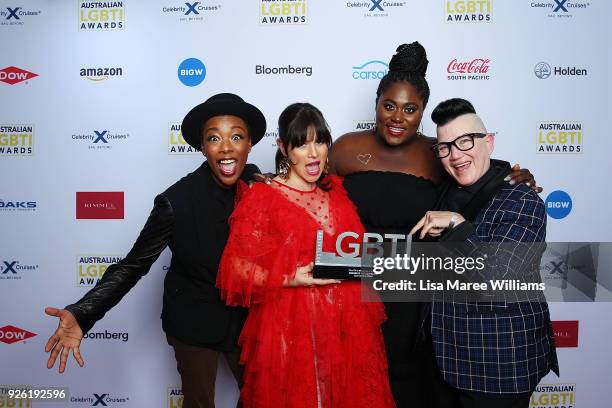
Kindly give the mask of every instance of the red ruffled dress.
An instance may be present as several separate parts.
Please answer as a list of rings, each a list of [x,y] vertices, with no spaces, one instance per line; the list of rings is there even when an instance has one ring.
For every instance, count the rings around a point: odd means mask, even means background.
[[[301,408],[376,408],[393,407],[394,403],[388,382],[387,365],[380,325],[385,318],[383,304],[376,302],[361,302],[361,283],[353,281],[318,287],[283,288],[283,281],[293,279],[297,267],[314,261],[317,230],[325,230],[324,251],[334,253],[336,236],[344,231],[364,232],[353,204],[347,196],[339,177],[328,177],[332,189],[326,192],[318,188],[304,192],[276,182],[269,185],[258,183],[245,193],[230,218],[230,234],[219,269],[217,283],[227,304],[251,307],[239,341],[242,347],[241,361],[245,366],[244,381],[241,396],[245,408],[273,408],[280,407]]]

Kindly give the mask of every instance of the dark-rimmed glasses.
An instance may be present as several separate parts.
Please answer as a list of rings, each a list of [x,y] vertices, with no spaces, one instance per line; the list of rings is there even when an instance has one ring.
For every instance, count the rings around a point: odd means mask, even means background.
[[[455,146],[458,150],[463,151],[471,150],[474,146],[474,138],[483,138],[488,134],[484,133],[468,133],[458,137],[450,142],[440,142],[432,146],[431,148],[437,158],[444,158],[450,155],[451,150],[451,146]]]

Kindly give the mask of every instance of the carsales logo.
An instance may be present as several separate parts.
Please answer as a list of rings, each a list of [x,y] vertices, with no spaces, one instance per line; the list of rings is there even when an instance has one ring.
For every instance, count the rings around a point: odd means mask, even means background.
[[[489,80],[490,76],[491,60],[487,58],[475,58],[471,60],[461,61],[457,59],[451,60],[447,66],[448,80]]]
[[[31,79],[39,75],[13,66],[10,66],[0,70],[0,81],[12,85]]]
[[[76,219],[124,219],[124,192],[76,192]]]
[[[25,340],[32,337],[36,336],[36,334],[20,328],[10,325],[0,328],[0,342],[7,343],[5,344],[10,344]]]

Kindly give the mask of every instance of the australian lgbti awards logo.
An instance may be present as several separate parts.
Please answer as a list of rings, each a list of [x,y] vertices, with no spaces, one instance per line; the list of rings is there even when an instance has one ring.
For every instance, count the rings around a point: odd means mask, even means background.
[[[309,22],[308,15],[308,0],[260,0],[259,21],[260,25],[273,26],[278,26],[306,24]]]
[[[79,26],[81,31],[108,31],[124,29],[125,23],[125,1],[98,1],[78,0],[79,16]]]
[[[119,77],[123,76],[123,67],[89,67],[87,68],[81,68],[79,72],[80,77],[87,79],[94,82],[98,82],[106,80],[112,77]]]
[[[374,120],[354,120],[353,123],[353,131],[364,131],[373,130],[376,126],[376,121]]]
[[[173,155],[197,155],[201,154],[200,151],[196,150],[185,141],[182,135],[180,122],[169,122],[168,125],[168,154]]]
[[[396,9],[405,7],[407,5],[407,1],[394,1],[372,0],[368,0],[364,1],[348,1],[345,6],[350,10],[359,10],[364,17],[388,17]]]
[[[490,80],[491,59],[487,58],[476,58],[469,60],[459,60],[455,58],[448,63],[447,68],[447,79],[456,81],[471,80],[479,81],[484,80]]]
[[[582,153],[583,145],[583,125],[581,122],[563,121],[551,121],[549,122],[540,122],[537,126],[537,153],[548,154],[569,154]]]
[[[124,219],[124,192],[76,192],[76,219]]]
[[[553,329],[554,337],[556,347],[562,348],[574,348],[578,347],[579,327],[579,321],[552,321],[552,325]]]
[[[37,17],[41,15],[41,10],[31,9],[27,9],[23,7],[5,7],[2,9],[0,9],[0,26],[22,26],[31,19]]]
[[[561,190],[557,190],[550,193],[547,197],[545,201],[545,206],[548,216],[554,219],[562,219],[568,216],[572,210],[573,204],[572,200],[569,194]]]
[[[30,124],[0,124],[0,156],[29,156],[33,155],[34,141],[34,125]]]
[[[388,72],[389,68],[388,64],[382,61],[378,60],[371,60],[365,62],[360,65],[354,66],[352,68],[352,78],[356,80],[375,80],[380,81]]]
[[[449,23],[462,23],[485,22],[490,22],[492,18],[492,0],[444,0],[445,14],[445,21]]]
[[[6,326],[0,327],[0,342],[7,344],[11,344],[19,342],[23,342],[27,339],[36,336],[36,334],[12,325],[8,325]]]
[[[532,408],[572,408],[576,407],[576,384],[560,384],[541,384],[537,385],[532,395],[531,395],[529,407]]]
[[[168,387],[167,392],[167,408],[183,408],[183,402],[184,398],[182,390],[180,387]]]
[[[20,260],[11,259],[9,260],[5,260],[0,263],[0,280],[21,280],[24,274],[28,274],[39,269],[39,264],[34,264],[21,262]]]
[[[77,258],[76,270],[77,274],[77,287],[94,287],[102,277],[110,265],[115,264],[123,259],[120,255],[99,254],[93,255],[89,254],[87,255],[78,255]]]
[[[533,1],[529,3],[533,9],[544,10],[549,18],[573,18],[575,13],[584,11],[590,7],[590,0],[555,0],[551,1]]]
[[[28,83],[27,81],[38,76],[38,74],[13,66],[9,66],[4,68],[0,70],[0,82],[6,83],[10,85],[14,85],[23,82]]]
[[[179,21],[184,22],[204,21],[205,16],[207,16],[221,9],[221,5],[217,3],[212,3],[200,1],[187,2],[175,0],[176,5],[167,5],[162,8],[162,12],[165,14],[177,17]]]
[[[130,133],[123,131],[113,131],[106,129],[102,130],[94,130],[90,132],[79,132],[71,134],[71,139],[76,143],[82,144],[91,150],[106,150],[111,149],[118,144],[126,140],[130,137]]]

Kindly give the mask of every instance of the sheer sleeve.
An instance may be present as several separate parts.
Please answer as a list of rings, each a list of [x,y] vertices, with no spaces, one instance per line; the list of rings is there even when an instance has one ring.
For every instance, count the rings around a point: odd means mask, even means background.
[[[243,195],[230,219],[230,234],[221,261],[217,278],[217,284],[226,303],[233,306],[249,306],[254,302],[261,302],[282,288],[285,281],[293,279],[296,268],[299,262],[299,234],[292,226],[291,215],[276,196],[277,194],[268,186],[262,183],[258,183]]]

